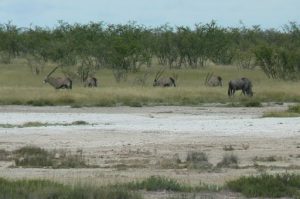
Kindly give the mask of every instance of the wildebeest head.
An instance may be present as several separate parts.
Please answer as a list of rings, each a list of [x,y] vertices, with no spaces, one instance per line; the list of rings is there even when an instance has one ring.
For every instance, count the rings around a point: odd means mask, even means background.
[[[242,77],[242,78],[234,80],[230,80],[229,83],[228,90],[228,94],[229,96],[233,96],[236,90],[242,90],[242,93],[245,95],[249,96],[253,96],[252,86],[252,82],[247,78],[246,77]]]

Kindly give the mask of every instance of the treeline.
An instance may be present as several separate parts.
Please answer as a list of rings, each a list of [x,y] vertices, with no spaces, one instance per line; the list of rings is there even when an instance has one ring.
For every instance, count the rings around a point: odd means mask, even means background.
[[[10,63],[12,59],[19,57],[25,58],[33,73],[39,74],[46,62],[50,61],[55,63],[69,73],[79,76],[83,80],[100,68],[109,68],[113,69],[116,79],[121,79],[124,74],[131,71],[138,71],[142,65],[151,67],[153,60],[157,60],[161,65],[173,68],[198,68],[205,67],[209,61],[218,64],[234,64],[241,68],[250,69],[259,65],[268,77],[282,79],[298,79],[300,70],[300,26],[293,22],[284,26],[282,30],[270,29],[265,30],[257,26],[247,28],[243,26],[236,28],[225,28],[218,25],[213,21],[207,24],[198,24],[193,27],[180,26],[172,27],[168,25],[152,28],[132,23],[128,23],[124,25],[118,24],[91,23],[87,24],[71,24],[61,21],[53,28],[34,27],[24,28],[18,27],[10,23],[0,24],[0,62],[5,63]],[[67,71],[70,66],[76,67],[76,71]]]

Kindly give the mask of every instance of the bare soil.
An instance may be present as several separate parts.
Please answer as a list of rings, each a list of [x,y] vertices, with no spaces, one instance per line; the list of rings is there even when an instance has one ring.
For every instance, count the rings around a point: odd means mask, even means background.
[[[100,168],[72,169],[27,168],[13,168],[13,162],[0,161],[0,177],[13,178],[43,178],[68,183],[82,182],[103,184],[136,180],[155,175],[167,176],[196,186],[199,182],[216,185],[222,185],[227,181],[243,175],[254,175],[263,172],[291,172],[300,173],[300,118],[262,118],[263,113],[269,111],[281,111],[287,109],[287,105],[272,105],[256,108],[249,108],[241,107],[235,108],[219,107],[215,104],[201,107],[147,107],[137,108],[125,107],[103,108],[40,107],[18,106],[0,106],[0,124],[22,124],[26,122],[61,123],[69,124],[75,121],[87,121],[89,125],[31,127],[27,128],[0,128],[0,149],[13,150],[23,146],[32,145],[48,149],[65,149],[75,152],[81,149],[87,162]],[[200,169],[182,168],[178,165],[172,167],[172,163],[179,160],[184,163],[189,151],[203,152],[207,154],[209,162],[214,166],[210,169]],[[215,168],[225,154],[233,154],[237,156],[239,161],[238,168]],[[146,197],[155,198],[156,193]],[[221,194],[217,193],[216,198]]]

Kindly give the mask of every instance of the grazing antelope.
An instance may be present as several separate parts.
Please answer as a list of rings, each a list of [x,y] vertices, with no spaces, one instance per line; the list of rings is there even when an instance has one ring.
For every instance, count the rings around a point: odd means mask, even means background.
[[[169,87],[173,86],[176,87],[176,85],[175,81],[176,81],[174,77],[161,77],[162,73],[163,75],[164,70],[160,70],[158,73],[157,71],[153,84],[154,87],[158,86],[161,87]]]
[[[66,77],[51,77],[50,75],[55,72],[58,67],[55,67],[45,78],[43,82],[46,83],[48,83],[56,89],[60,89],[63,88],[68,89],[72,89],[72,80],[70,78]]]
[[[93,77],[89,77],[85,80],[84,85],[84,87],[91,87],[89,88],[93,87],[97,87],[97,78]]]
[[[206,75],[205,84],[207,86],[211,86],[213,87],[218,86],[222,86],[222,78],[219,76],[213,75],[213,73],[209,73]]]
[[[234,80],[230,80],[229,83],[228,92],[228,96],[233,96],[236,90],[242,90],[242,94],[249,96],[253,96],[252,85],[251,81],[247,78],[243,77],[242,78]]]

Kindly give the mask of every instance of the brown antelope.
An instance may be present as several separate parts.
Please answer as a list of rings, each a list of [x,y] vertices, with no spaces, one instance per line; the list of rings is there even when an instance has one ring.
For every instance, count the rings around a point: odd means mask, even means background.
[[[70,78],[66,77],[51,77],[50,75],[55,72],[58,67],[55,67],[45,78],[43,82],[46,83],[48,83],[56,89],[61,89],[63,88],[68,89],[72,89],[72,80]]]
[[[89,88],[93,87],[97,87],[97,78],[93,77],[89,77],[85,80],[84,85],[84,87],[91,87]]]
[[[206,75],[205,84],[207,86],[211,86],[213,87],[218,86],[222,86],[222,78],[219,76],[213,75],[213,73],[209,73]]]
[[[154,87],[158,86],[161,87],[172,87],[172,86],[176,87],[176,85],[175,81],[176,81],[174,77],[161,77],[162,73],[163,75],[164,70],[160,70],[158,73],[157,71],[153,84]]]

